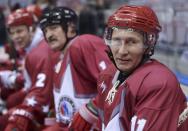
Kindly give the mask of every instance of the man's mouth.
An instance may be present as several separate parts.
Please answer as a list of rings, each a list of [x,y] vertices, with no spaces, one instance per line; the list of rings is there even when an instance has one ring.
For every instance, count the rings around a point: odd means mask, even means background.
[[[48,41],[49,43],[56,42],[58,40],[56,39],[49,39]]]
[[[124,64],[130,62],[130,59],[124,59],[119,58],[115,59],[119,62],[118,63],[122,64],[120,63]]]

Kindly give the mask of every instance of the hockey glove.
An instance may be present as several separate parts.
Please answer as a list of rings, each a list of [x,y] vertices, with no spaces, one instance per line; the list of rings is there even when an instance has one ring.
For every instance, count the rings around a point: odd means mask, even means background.
[[[32,115],[33,114],[31,114],[28,112],[22,109],[17,109],[13,111],[12,112],[12,113],[10,117],[9,118],[7,126],[5,130],[6,131],[29,131],[33,130],[37,131],[36,124],[34,123],[34,119]]]
[[[82,130],[87,131],[88,131],[97,123],[98,119],[98,115],[97,110],[93,107],[92,103],[89,103],[80,108],[79,112],[77,112],[74,116],[69,128],[71,129],[69,130],[84,131]]]

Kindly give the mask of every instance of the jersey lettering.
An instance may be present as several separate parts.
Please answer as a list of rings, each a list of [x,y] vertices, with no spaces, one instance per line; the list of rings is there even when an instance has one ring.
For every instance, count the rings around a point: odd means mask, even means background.
[[[36,87],[44,87],[44,83],[46,78],[46,75],[43,73],[41,73],[37,75]]]
[[[139,119],[137,120],[137,116],[132,117],[132,119],[131,119],[131,131],[143,131],[144,127],[146,123],[146,120],[145,119]],[[137,129],[136,126],[137,126]],[[138,125],[138,126],[137,125]]]

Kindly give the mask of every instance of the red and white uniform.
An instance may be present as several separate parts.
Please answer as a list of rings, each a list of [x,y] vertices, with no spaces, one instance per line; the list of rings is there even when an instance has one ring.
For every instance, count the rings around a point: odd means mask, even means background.
[[[34,36],[32,40],[30,45],[26,48],[24,49],[20,49],[19,45],[16,45],[15,43],[15,49],[16,47],[15,51],[16,51],[15,55],[19,55],[14,57],[17,57],[15,62],[15,66],[18,68],[16,70],[22,73],[25,59],[26,55],[34,48],[38,46],[38,45],[44,38],[43,39],[43,34],[40,28],[37,28],[34,34]],[[12,85],[8,83],[11,83],[8,77],[6,76],[10,76],[8,75],[13,74],[16,79],[17,75],[16,77],[17,74],[16,73],[12,74],[13,66],[14,66],[12,62],[11,68],[8,69],[4,69],[3,71],[0,71],[0,77],[2,80],[2,81],[4,88],[16,88],[14,87],[8,87]],[[5,52],[10,54],[13,50],[10,49],[12,48],[8,45],[7,45],[4,47],[5,49],[7,51]],[[6,64],[6,68],[10,62],[11,64],[11,60],[9,59],[8,59],[3,63]],[[12,83],[15,84],[15,83],[16,82]],[[0,70],[2,70],[1,68]],[[15,70],[14,72],[16,72]],[[23,80],[22,82],[24,82]]]
[[[51,56],[52,52],[51,50],[45,41],[44,40],[40,42],[40,44],[29,53],[26,58],[25,65],[26,73],[25,71],[27,77],[26,78],[27,84],[24,88],[28,88],[29,93],[28,93],[24,103],[22,103],[30,106],[34,106],[39,109],[41,110],[42,108],[42,106],[44,106],[48,105],[49,101],[48,98],[50,98],[51,89],[52,85],[52,81],[51,74],[53,73],[52,70],[53,69],[47,68],[52,64],[51,60]],[[30,104],[28,100],[32,100],[30,98],[33,100]],[[33,104],[31,104],[31,103],[33,102]]]
[[[51,68],[52,60],[53,53],[45,41],[46,40],[42,40],[37,47],[30,51],[30,53],[26,56],[25,65],[24,77],[26,81],[25,84],[24,88],[27,93],[26,97],[24,98],[23,103],[15,108],[12,114],[14,115],[18,115],[23,116],[29,119],[35,119],[39,121],[42,120],[46,113],[48,112],[51,100],[52,100],[52,79],[53,69]],[[24,111],[31,113],[29,114],[31,115],[25,114],[24,115]],[[22,112],[19,110],[25,110]]]
[[[150,60],[135,70],[132,74],[127,77],[125,81],[121,83],[117,90],[111,99],[107,99],[109,92],[116,81],[120,72],[113,66],[107,69],[100,75],[98,83],[98,95],[94,102],[97,106],[99,115],[101,120],[103,124],[102,126],[103,130],[108,131],[171,131],[186,131],[186,130],[183,124],[178,129],[178,120],[179,116],[183,111],[186,106],[186,99],[184,95],[174,74],[166,67],[155,60]]]
[[[22,90],[20,90],[24,85],[24,79],[23,72],[24,68],[25,60],[26,55],[29,54],[32,49],[37,47],[41,42],[44,38],[43,37],[42,31],[38,27],[36,30],[33,38],[30,45],[26,48],[24,49],[20,49],[17,44],[16,46],[16,50],[18,54],[18,58],[16,58],[16,63],[17,71],[8,70],[0,71],[0,79],[2,84],[1,85],[2,91],[1,95],[3,98],[7,98],[6,101],[6,105],[8,109],[20,103],[23,99],[22,95],[26,93]],[[11,49],[9,45],[5,46],[7,52],[11,53],[12,50]]]
[[[71,118],[72,117],[74,112],[81,106],[86,103],[93,97],[97,94],[97,79],[101,71],[105,70],[107,66],[111,63],[106,53],[105,52],[106,46],[101,38],[98,37],[93,35],[80,35],[82,36],[78,36],[71,41],[68,45],[69,46],[61,61],[57,64],[55,69],[54,86],[54,94],[55,102],[56,118],[57,122],[61,122],[66,123],[70,122]]]

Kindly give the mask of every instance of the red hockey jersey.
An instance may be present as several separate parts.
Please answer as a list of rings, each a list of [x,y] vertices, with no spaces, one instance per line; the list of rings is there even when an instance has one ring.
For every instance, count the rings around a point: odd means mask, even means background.
[[[27,93],[26,97],[24,99],[22,104],[17,107],[17,110],[22,109],[32,114],[32,118],[42,122],[43,118],[49,110],[50,102],[52,102],[53,97],[52,99],[53,92],[52,90],[53,86],[52,81],[53,83],[53,69],[50,67],[53,67],[54,59],[52,59],[53,55],[55,54],[49,47],[45,41],[46,40],[42,40],[38,46],[36,47],[38,48],[33,48],[30,52],[26,57],[25,64],[24,77],[26,81],[25,84],[24,89]],[[19,114],[18,112],[18,115],[25,115],[23,114]]]
[[[54,83],[55,81],[54,88],[55,105],[56,111],[56,115],[57,121],[60,121],[65,123],[70,122],[72,116],[75,111],[81,106],[86,103],[93,97],[97,94],[97,79],[99,75],[100,72],[106,69],[106,68],[111,62],[105,52],[106,46],[101,38],[98,37],[93,35],[82,35],[77,37],[70,42],[68,46],[69,46],[62,60],[56,65]]]
[[[95,102],[97,102],[98,109],[100,118],[103,125],[103,130],[108,131],[171,131],[186,131],[186,128],[184,127],[185,123],[178,128],[178,120],[180,115],[183,111],[186,106],[186,99],[174,74],[166,67],[157,61],[155,60],[151,60],[138,68],[130,75],[126,79],[112,94],[112,87],[116,83],[119,73],[113,66],[109,68],[102,73],[99,78],[98,87],[99,92]]]

